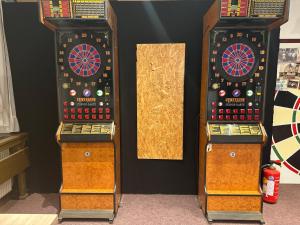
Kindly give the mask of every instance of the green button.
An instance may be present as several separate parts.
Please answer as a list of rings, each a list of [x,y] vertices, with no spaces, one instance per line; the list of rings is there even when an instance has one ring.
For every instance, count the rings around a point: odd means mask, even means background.
[[[248,90],[247,93],[248,98],[249,97],[253,96],[253,91],[252,90]]]

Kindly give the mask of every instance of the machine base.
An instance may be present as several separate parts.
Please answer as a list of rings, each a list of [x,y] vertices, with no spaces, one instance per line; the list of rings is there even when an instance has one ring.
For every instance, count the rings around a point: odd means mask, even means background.
[[[214,221],[257,221],[261,223],[261,224],[265,224],[262,213],[258,212],[231,212],[213,211],[209,211],[211,212],[207,212],[207,216],[206,216],[209,223],[211,223]]]
[[[112,210],[61,210],[58,217],[59,222],[60,222],[64,219],[108,219],[110,223],[113,223],[113,221],[115,217],[114,211]]]

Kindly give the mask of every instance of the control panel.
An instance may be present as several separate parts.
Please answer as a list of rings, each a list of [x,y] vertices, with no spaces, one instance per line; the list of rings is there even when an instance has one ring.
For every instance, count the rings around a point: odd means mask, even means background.
[[[67,122],[71,121],[75,122],[88,121],[114,121],[114,100],[113,85],[112,56],[111,39],[108,32],[94,31],[62,31],[56,34],[57,40],[57,73],[59,106],[61,121]]]
[[[217,121],[259,121],[263,118],[262,110],[264,99],[264,94],[266,74],[266,62],[267,54],[266,50],[267,42],[267,36],[264,31],[224,30],[215,30],[211,32],[210,64],[209,69],[208,89],[207,120]]]

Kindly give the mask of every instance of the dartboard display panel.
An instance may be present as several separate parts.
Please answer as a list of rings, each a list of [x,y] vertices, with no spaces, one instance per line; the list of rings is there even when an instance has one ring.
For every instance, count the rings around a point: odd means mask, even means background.
[[[113,96],[112,60],[112,54],[109,33],[102,32],[86,31],[82,32],[66,31],[57,33],[57,40],[58,46],[57,53],[59,98],[60,102],[60,113],[62,121],[86,121],[109,121],[113,120],[114,107]]]
[[[285,167],[293,173],[300,175],[300,122],[300,96],[296,95],[289,91],[277,91],[275,95],[274,114],[274,121],[272,133],[272,150]]]
[[[267,34],[263,31],[226,30],[228,31],[215,30],[211,35],[210,63],[208,85],[208,105],[207,110],[208,120],[229,121],[259,121],[263,118],[262,108],[264,99],[262,98],[265,87],[267,50],[266,52],[267,40]]]

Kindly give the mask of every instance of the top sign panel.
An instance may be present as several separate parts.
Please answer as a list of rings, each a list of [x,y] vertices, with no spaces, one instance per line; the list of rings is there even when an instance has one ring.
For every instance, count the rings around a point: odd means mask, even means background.
[[[221,0],[221,11],[220,13],[222,18],[227,17],[234,17],[255,18],[276,18],[284,16],[284,12],[286,0]]]
[[[41,3],[42,4],[43,16],[45,18],[52,18],[79,19],[101,19],[105,17],[105,1],[103,0],[42,0]]]

